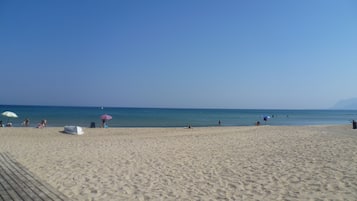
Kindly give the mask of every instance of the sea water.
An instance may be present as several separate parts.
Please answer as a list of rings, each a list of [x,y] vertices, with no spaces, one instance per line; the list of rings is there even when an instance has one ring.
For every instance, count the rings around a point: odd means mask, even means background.
[[[46,106],[22,106],[0,105],[0,112],[9,111],[15,112],[20,117],[16,118],[8,118],[0,115],[0,119],[5,125],[9,120],[16,127],[20,127],[23,121],[27,118],[30,120],[30,126],[35,128],[42,119],[47,119],[48,126],[55,127],[61,127],[67,125],[76,125],[88,128],[93,121],[98,128],[101,124],[100,116],[103,114],[109,114],[114,118],[108,122],[109,127],[185,127],[189,125],[194,127],[213,126],[218,126],[219,120],[222,126],[247,126],[254,125],[258,121],[263,125],[319,125],[350,124],[353,119],[357,119],[357,110],[274,110],[252,109],[182,109],[160,108],[133,108],[93,107],[68,107]],[[265,122],[263,118],[268,116],[270,117]]]

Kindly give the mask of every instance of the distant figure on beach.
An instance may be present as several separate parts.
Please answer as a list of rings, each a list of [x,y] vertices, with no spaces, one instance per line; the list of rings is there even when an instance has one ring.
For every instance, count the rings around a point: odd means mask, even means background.
[[[12,127],[12,123],[10,122],[9,121],[6,125],[6,127]]]
[[[28,127],[29,126],[29,122],[30,122],[28,118],[26,118],[22,124],[23,126]]]
[[[47,120],[41,120],[41,121],[37,126],[37,128],[43,128],[47,126]]]
[[[256,124],[256,126],[260,126],[260,121],[257,121]]]
[[[0,127],[4,127],[3,122],[4,121],[0,120]]]
[[[102,119],[102,126],[100,127],[104,128],[108,128],[107,121],[104,119]]]
[[[219,119],[218,124],[220,127],[221,125],[221,121]]]

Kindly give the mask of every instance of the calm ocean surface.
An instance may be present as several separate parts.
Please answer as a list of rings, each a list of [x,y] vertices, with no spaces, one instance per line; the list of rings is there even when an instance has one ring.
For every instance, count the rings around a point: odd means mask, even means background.
[[[245,126],[254,125],[256,121],[260,121],[264,125],[263,117],[269,115],[271,118],[265,123],[268,125],[322,125],[345,124],[350,124],[352,119],[357,119],[357,110],[288,110],[234,109],[169,109],[147,108],[112,108],[108,107],[104,108],[94,107],[64,107],[42,106],[20,106],[0,105],[0,112],[9,111],[15,112],[20,118],[8,118],[0,115],[0,119],[4,124],[9,120],[16,127],[20,127],[22,122],[29,117],[31,127],[35,127],[43,119],[48,120],[48,126],[55,127],[61,127],[67,125],[76,125],[84,127],[89,127],[91,122],[94,122],[98,128],[101,124],[100,115],[107,113],[114,118],[108,122],[109,127],[184,127],[190,124],[194,127],[211,126],[217,126],[220,119],[222,126]]]

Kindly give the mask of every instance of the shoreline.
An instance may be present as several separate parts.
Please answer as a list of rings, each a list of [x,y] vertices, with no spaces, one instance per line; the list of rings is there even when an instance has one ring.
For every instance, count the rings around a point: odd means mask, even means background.
[[[219,125],[203,126],[199,126],[191,125],[192,128],[230,128],[251,127],[270,127],[268,126],[275,127],[310,127],[319,126],[317,127],[326,126],[330,126],[334,127],[345,126],[351,125],[351,129],[352,127],[352,122],[350,123],[338,124],[302,124],[276,125],[265,124],[261,122],[260,121],[261,124],[257,126],[258,125],[251,124],[253,125]],[[57,128],[62,128],[65,126],[79,126],[85,129],[118,129],[122,128],[124,129],[129,128],[127,129],[134,128],[140,128],[144,129],[149,128],[168,128],[166,129],[175,128],[188,128],[188,126],[120,126],[112,127],[110,126],[106,128],[104,128],[96,126],[95,128],[91,128],[90,126],[70,125],[65,125],[63,126],[47,126],[43,128],[38,128],[34,126],[30,126],[26,127],[24,126],[0,127],[0,129],[8,128],[9,129],[13,128],[17,129],[21,129],[21,128],[25,129],[29,129],[33,128],[36,129]]]
[[[68,197],[73,200],[215,200],[223,199],[230,200],[300,200],[317,199],[352,200],[357,197],[357,149],[357,130],[353,130],[350,125],[288,126],[264,126],[208,127],[195,127],[191,129],[177,128],[93,128],[84,128],[84,135],[76,136],[61,133],[64,127],[49,127],[41,129],[27,128],[0,128],[0,152],[7,152],[22,165],[35,175]]]
[[[268,119],[267,124],[272,125],[311,125],[328,124],[332,125],[349,123],[350,120],[357,118],[357,110],[285,110],[263,109],[198,109],[148,108],[106,108],[102,110],[98,108],[68,107],[50,107],[13,106],[9,107],[2,107],[2,111],[8,110],[16,113],[19,118],[0,118],[5,125],[7,121],[12,122],[14,126],[19,127],[28,118],[30,126],[35,127],[43,120],[47,119],[47,126],[60,127],[67,125],[74,125],[84,127],[89,127],[93,123],[98,127],[102,123],[100,117],[104,114],[110,114],[113,118],[108,123],[110,127],[184,127],[190,125],[197,127],[218,126],[220,121],[222,126],[250,126],[255,125],[257,121],[260,121],[261,125],[265,124],[264,117]]]

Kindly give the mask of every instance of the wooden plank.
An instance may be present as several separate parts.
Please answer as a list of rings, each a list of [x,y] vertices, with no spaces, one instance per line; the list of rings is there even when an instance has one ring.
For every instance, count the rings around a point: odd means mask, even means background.
[[[45,182],[44,182],[39,179],[33,174],[23,166],[15,160],[7,153],[0,153],[0,201],[16,201],[20,200],[25,201],[67,201],[70,199]]]
[[[18,192],[17,185],[11,178],[7,173],[7,172],[3,165],[5,163],[1,162],[0,171],[2,176],[0,181],[2,185],[5,190],[5,193],[13,200],[23,200],[23,196],[21,195],[24,193]]]
[[[41,181],[37,178],[24,167],[22,165],[10,158],[9,159],[7,159],[11,162],[9,163],[16,164],[16,169],[22,177],[26,181],[28,185],[39,197],[43,198],[47,201],[48,200],[68,200],[68,198],[58,191],[48,184],[42,181]]]
[[[36,191],[34,191],[30,188],[29,184],[22,176],[18,171],[18,167],[13,165],[8,159],[6,155],[2,154],[3,165],[2,166],[6,175],[3,176],[7,177],[6,176],[13,182],[12,188],[13,187],[18,194],[20,194],[23,199],[25,199],[37,201],[42,201],[41,197],[36,194]]]
[[[1,173],[0,176],[0,198],[5,201],[13,201],[13,200],[8,193],[5,188],[5,184],[6,180],[3,177]],[[0,170],[1,172],[1,168]]]

